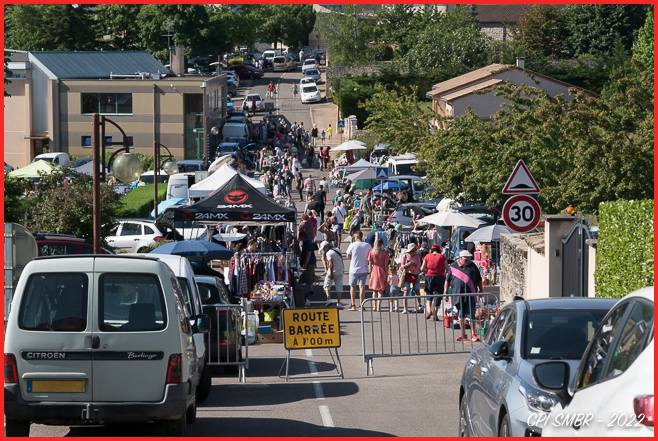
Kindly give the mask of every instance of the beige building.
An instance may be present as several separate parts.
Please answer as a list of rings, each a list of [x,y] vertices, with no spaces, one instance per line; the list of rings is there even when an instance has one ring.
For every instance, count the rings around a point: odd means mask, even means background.
[[[212,77],[188,76],[167,76],[168,70],[150,55],[144,52],[12,52],[9,68],[12,72],[5,90],[11,95],[5,98],[5,130],[4,135],[5,161],[15,167],[25,166],[35,156],[46,151],[63,151],[77,157],[92,156],[91,134],[93,113],[100,113],[118,124],[125,132],[135,150],[152,156],[154,141],[166,145],[178,159],[202,159],[205,145],[214,145],[216,140],[204,138],[204,114],[207,119],[208,132],[213,127],[221,128],[225,111],[226,79],[224,75]],[[105,134],[108,151],[120,148],[109,143],[123,142],[121,133],[108,123]]]
[[[495,86],[504,83],[528,86],[541,89],[552,96],[561,95],[570,100],[569,89],[575,87],[567,83],[525,69],[523,59],[518,59],[516,65],[492,64],[434,85],[431,90],[427,93],[427,97],[432,99],[432,110],[443,117],[454,117],[462,115],[469,109],[482,119],[490,119],[493,114],[504,106],[507,100],[495,93]]]

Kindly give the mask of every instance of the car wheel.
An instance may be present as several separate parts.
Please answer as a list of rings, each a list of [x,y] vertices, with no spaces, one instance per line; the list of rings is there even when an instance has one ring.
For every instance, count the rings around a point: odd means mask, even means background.
[[[507,413],[505,412],[501,418],[500,425],[499,423],[498,436],[501,437],[507,437],[511,436],[510,433],[510,426],[509,417]]]
[[[137,253],[147,253],[148,248],[146,247],[140,247],[137,251]]]
[[[164,421],[162,426],[166,435],[169,436],[184,436],[186,432],[187,421],[188,411],[186,410],[178,419],[174,420],[170,420]]]
[[[197,408],[196,401],[193,401],[191,405],[188,408],[186,414],[186,422],[188,425],[193,423],[196,421],[197,415]]]
[[[206,400],[211,390],[212,378],[210,371],[207,365],[203,369],[200,380],[199,384],[197,387],[196,394],[197,402],[200,403]]]
[[[10,437],[28,437],[30,430],[30,422],[10,419],[6,419],[5,426],[5,436]]]
[[[459,427],[458,437],[470,437],[469,428],[468,430],[469,425],[467,409],[467,401],[465,395],[462,398],[460,406]]]

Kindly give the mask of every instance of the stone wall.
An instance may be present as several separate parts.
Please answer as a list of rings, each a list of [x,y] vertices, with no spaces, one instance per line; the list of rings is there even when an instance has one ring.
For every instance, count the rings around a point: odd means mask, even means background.
[[[500,297],[501,302],[508,303],[516,295],[527,297],[526,288],[527,290],[526,278],[528,255],[528,245],[522,236],[513,234],[501,234],[500,249],[501,262]]]

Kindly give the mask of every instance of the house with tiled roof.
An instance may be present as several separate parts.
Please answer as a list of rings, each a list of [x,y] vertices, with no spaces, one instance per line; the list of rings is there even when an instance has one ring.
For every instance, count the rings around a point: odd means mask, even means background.
[[[543,90],[551,96],[561,95],[568,99],[572,99],[569,90],[575,86],[545,75],[524,69],[524,59],[518,59],[515,65],[511,64],[492,64],[436,84],[432,88],[426,95],[432,102],[432,110],[442,117],[457,117],[471,110],[479,117],[483,119],[489,119],[504,106],[507,100],[496,93],[495,87],[506,83],[520,86],[525,85]]]

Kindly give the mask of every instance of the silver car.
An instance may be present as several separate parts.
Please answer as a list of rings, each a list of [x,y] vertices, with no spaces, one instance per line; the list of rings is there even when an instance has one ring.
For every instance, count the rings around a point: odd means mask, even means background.
[[[541,436],[541,429],[528,423],[538,420],[538,416],[549,413],[558,400],[554,392],[541,388],[534,378],[533,367],[549,360],[562,360],[568,363],[574,372],[587,345],[602,319],[615,303],[615,299],[581,298],[551,298],[526,301],[518,300],[505,307],[491,324],[483,342],[476,343],[463,371],[459,397],[460,412],[459,436]]]

